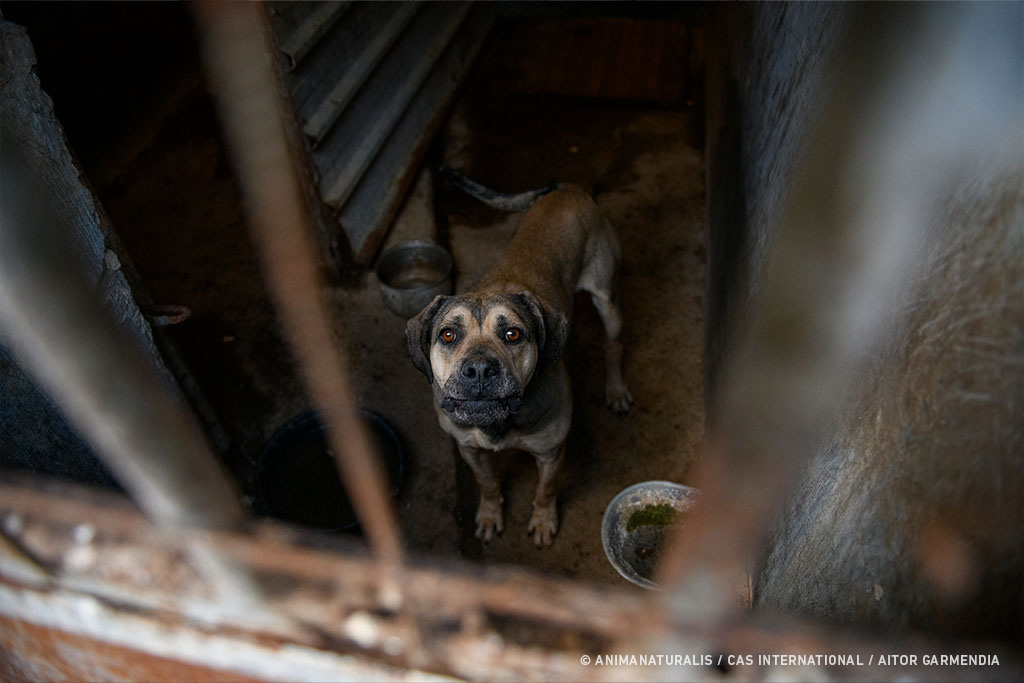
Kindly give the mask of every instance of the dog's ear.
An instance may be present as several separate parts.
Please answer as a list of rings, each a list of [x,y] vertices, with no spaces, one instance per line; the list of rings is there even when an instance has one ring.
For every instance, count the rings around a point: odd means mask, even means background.
[[[406,329],[407,347],[408,353],[415,367],[425,375],[429,383],[433,383],[433,374],[429,359],[430,349],[433,339],[433,320],[442,307],[452,297],[439,295],[418,314],[407,322]]]
[[[512,296],[533,319],[536,333],[538,350],[541,362],[549,362],[558,358],[561,353],[568,336],[569,326],[566,316],[559,311],[550,308],[541,303],[532,293],[525,291]]]

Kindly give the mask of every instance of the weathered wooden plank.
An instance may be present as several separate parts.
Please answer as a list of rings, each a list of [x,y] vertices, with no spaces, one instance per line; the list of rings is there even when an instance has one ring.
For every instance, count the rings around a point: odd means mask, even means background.
[[[327,96],[333,84],[342,78],[401,5],[397,3],[355,2],[341,20],[335,23],[310,50],[297,69],[288,72],[289,89],[299,120],[306,120]],[[279,41],[285,35],[275,21],[275,32]]]
[[[126,638],[111,637],[112,633],[90,635],[58,628],[54,624],[59,618],[51,618],[49,623],[24,607],[32,599],[54,613],[62,608],[59,600],[49,600],[41,594],[10,591],[6,599],[12,603],[8,610],[22,610],[30,618],[24,619],[0,616],[0,645],[8,661],[0,669],[7,680],[145,680],[153,683],[187,681],[206,681],[210,683],[237,683],[267,679],[250,677],[238,671],[212,667],[203,662],[183,661],[176,652],[158,656],[137,648]],[[166,632],[160,633],[157,625],[137,619],[126,629],[131,637],[137,637],[142,623],[166,638]],[[109,630],[114,630],[115,617],[103,625]],[[73,621],[74,617],[64,616],[66,620]]]
[[[675,622],[667,619],[664,594],[575,582],[514,567],[431,561],[419,557],[397,573],[361,553],[351,539],[313,535],[275,524],[261,523],[250,534],[203,532],[160,533],[122,499],[76,487],[33,483],[6,480],[0,513],[9,542],[0,547],[0,645],[26,679],[55,678],[50,667],[44,676],[33,665],[67,664],[56,671],[84,679],[184,680],[192,673],[184,666],[203,667],[194,674],[207,681],[219,671],[266,680],[438,681],[428,671],[476,680],[652,680],[700,680],[708,680],[711,668],[702,663],[713,653],[783,653],[810,656],[862,654],[862,662],[797,667],[776,661],[759,664],[757,674],[766,679],[883,680],[899,675],[914,680],[1021,680],[1022,667],[1019,649],[902,635],[879,638],[866,633],[829,631],[810,621],[783,620],[768,613]],[[260,628],[254,622],[262,613],[227,609],[219,592],[196,569],[183,550],[200,543],[219,552],[272,588],[272,612],[301,627],[285,634]],[[667,652],[689,653],[682,664],[666,654],[664,667],[588,666],[581,654],[649,653],[653,642]],[[925,655],[980,651],[998,659],[998,664],[923,665]],[[915,654],[917,663],[894,667],[878,660],[882,656]],[[36,564],[31,579],[16,568],[27,560]],[[110,647],[130,648],[138,654],[121,659]],[[23,622],[53,631],[24,634]],[[155,670],[158,656],[175,668]],[[98,670],[105,662],[120,666]]]
[[[418,22],[416,41],[406,40],[389,58],[397,72],[392,78],[378,77],[373,84],[377,90],[386,89],[385,97],[377,99],[371,111],[355,112],[349,119],[356,125],[349,130],[351,138],[329,148],[325,154],[314,155],[314,161],[320,169],[323,178],[320,184],[321,196],[328,205],[339,207],[343,205],[405,111],[469,11],[469,3],[436,5],[444,12],[436,23]]]
[[[269,15],[273,23],[274,31],[280,41],[282,41],[296,30],[310,13],[316,9],[316,3],[308,2],[297,2],[293,0],[283,0],[269,3]]]
[[[372,257],[425,150],[429,135],[436,130],[441,114],[468,67],[493,19],[475,22],[475,35],[464,34],[472,3],[354,3],[341,20],[320,35],[301,62],[289,73],[288,86],[299,122],[302,127],[320,200],[336,210],[354,255],[363,263]],[[282,8],[289,25],[274,16],[275,32],[283,44],[300,23],[294,9]],[[454,40],[460,42],[457,51],[449,49]],[[493,17],[492,9],[479,16]]]
[[[512,88],[520,93],[548,93],[566,96],[677,102],[683,98],[686,82],[687,56],[686,25],[679,21],[604,17],[600,18],[549,19],[529,23],[529,30],[542,36],[551,48],[541,53],[508,51],[508,60],[512,67]]]
[[[372,260],[383,239],[404,195],[413,179],[428,145],[442,121],[458,87],[471,67],[475,57],[494,21],[494,12],[489,6],[476,6],[385,143],[340,213],[339,221],[347,236],[357,262],[365,264]]]
[[[311,3],[315,8],[285,39],[281,44],[280,51],[287,57],[290,69],[295,69],[309,51],[323,36],[328,30],[351,6],[351,2],[347,0],[340,2],[331,2]]]
[[[652,38],[661,32],[656,25],[634,20],[628,22],[622,29],[624,37],[624,59],[617,64],[615,81],[616,91],[624,94],[626,98],[639,99],[644,97],[647,88],[642,75],[649,73],[653,60],[660,55],[653,49]]]
[[[628,24],[628,19],[602,20],[602,28],[599,34],[604,36],[604,40],[597,42],[588,40],[585,44],[592,55],[601,55],[603,63],[603,71],[601,80],[597,91],[583,94],[587,96],[595,96],[601,93],[610,93],[617,92],[616,73],[625,57],[628,46],[625,28]],[[572,88],[572,80],[563,78],[563,88]]]
[[[376,33],[370,43],[336,83],[303,127],[303,131],[309,138],[314,147],[320,142],[344,111],[368,77],[378,65],[386,53],[410,23],[421,6],[417,3],[405,3],[400,5],[382,29]]]

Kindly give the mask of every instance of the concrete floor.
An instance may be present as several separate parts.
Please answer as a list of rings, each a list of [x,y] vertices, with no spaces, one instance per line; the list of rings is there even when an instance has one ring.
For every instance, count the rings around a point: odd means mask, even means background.
[[[500,76],[508,51],[499,40],[488,48],[441,134],[434,157],[501,191],[522,191],[556,181],[572,181],[587,186],[618,231],[623,249],[622,284],[626,380],[638,405],[629,417],[616,417],[605,409],[603,397],[603,331],[588,298],[577,298],[572,335],[565,351],[574,386],[575,411],[560,499],[561,529],[552,547],[537,551],[525,532],[536,474],[531,457],[505,457],[506,533],[486,546],[473,537],[477,490],[471,474],[435,421],[428,384],[406,357],[403,320],[383,307],[374,273],[366,273],[357,286],[332,289],[338,341],[348,354],[360,404],[382,415],[397,431],[408,453],[409,467],[397,502],[403,535],[413,552],[491,562],[521,564],[558,575],[626,585],[604,558],[599,527],[605,506],[620,489],[640,481],[660,478],[684,483],[699,454],[704,425],[702,359],[706,248],[699,106],[670,106],[605,100],[524,95],[513,91]],[[226,464],[250,494],[252,463],[272,430],[308,405],[267,299],[247,236],[242,209],[205,94],[197,89],[162,123],[158,134],[129,162],[112,172],[99,193],[155,301],[190,305],[195,315],[187,322],[165,331],[193,372],[229,439]],[[466,291],[499,256],[519,217],[492,211],[453,189],[434,184],[427,174],[409,199],[387,242],[430,237],[447,244],[456,259],[458,291]],[[515,49],[521,52],[531,36],[528,25],[515,35]]]

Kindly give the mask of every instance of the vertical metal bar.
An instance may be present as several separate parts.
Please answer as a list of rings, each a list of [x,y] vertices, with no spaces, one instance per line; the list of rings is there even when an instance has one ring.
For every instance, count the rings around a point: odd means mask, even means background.
[[[0,211],[0,335],[90,443],[146,516],[165,531],[183,527],[240,529],[247,518],[234,489],[222,471],[191,414],[175,398],[170,388],[159,380],[141,348],[135,346],[98,301],[66,239],[67,232],[50,207],[21,157],[9,143],[0,148],[4,198]],[[199,536],[188,542],[188,558],[216,591],[212,613],[234,613],[279,632],[289,632],[293,626],[268,610],[258,588],[245,572],[228,563]],[[2,132],[5,141],[14,137]]]
[[[402,558],[396,518],[381,468],[371,451],[349,382],[342,351],[335,341],[323,299],[324,285],[316,268],[315,245],[293,157],[287,142],[276,75],[267,38],[269,34],[261,8],[256,3],[226,3],[211,1],[198,3],[196,15],[202,36],[205,61],[240,181],[247,199],[252,233],[261,253],[263,268],[282,319],[283,326],[304,371],[307,387],[325,422],[340,474],[373,549],[379,559],[396,565]]]

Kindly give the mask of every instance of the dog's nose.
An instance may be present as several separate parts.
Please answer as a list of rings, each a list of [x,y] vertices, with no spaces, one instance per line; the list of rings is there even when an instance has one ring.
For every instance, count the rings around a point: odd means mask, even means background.
[[[485,383],[498,375],[499,367],[497,360],[492,358],[481,357],[469,358],[462,364],[461,371],[463,378],[481,383]]]

